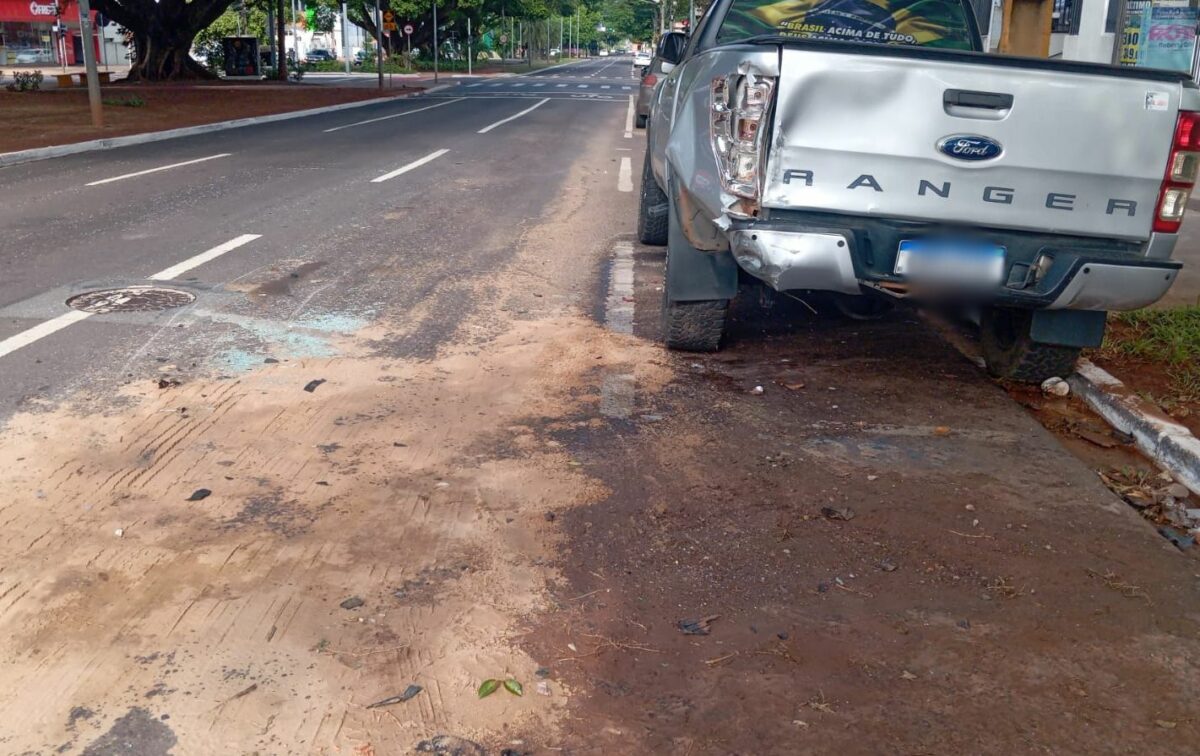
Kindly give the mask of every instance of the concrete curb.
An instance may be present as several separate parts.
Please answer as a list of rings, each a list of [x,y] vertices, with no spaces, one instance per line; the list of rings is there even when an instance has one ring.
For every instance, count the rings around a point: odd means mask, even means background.
[[[1101,368],[1085,359],[1078,363],[1076,373],[1067,379],[1073,390],[1096,412],[1117,430],[1132,436],[1138,449],[1172,475],[1182,484],[1195,493],[1200,494],[1200,441],[1184,426],[1167,417],[1157,408],[1139,397],[1119,380]]]
[[[93,140],[71,144],[4,153],[0,153],[0,167],[95,151],[153,142],[299,118],[362,107],[408,98],[420,94],[437,91],[449,85],[443,85],[418,92],[309,109],[233,120],[167,130]]]

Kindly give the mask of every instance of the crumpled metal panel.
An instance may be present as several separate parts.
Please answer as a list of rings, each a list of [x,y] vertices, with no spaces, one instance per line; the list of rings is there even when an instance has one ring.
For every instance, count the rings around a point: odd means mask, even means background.
[[[681,214],[680,222],[691,244],[699,249],[717,251],[727,249],[725,237],[714,233],[714,229],[728,230],[731,217],[749,218],[749,207],[744,199],[730,194],[723,189],[710,135],[711,84],[714,78],[735,73],[753,73],[766,76],[778,76],[779,52],[776,47],[755,47],[723,48],[704,53],[688,61],[680,72],[673,125],[665,149],[669,172],[690,197],[690,212]]]

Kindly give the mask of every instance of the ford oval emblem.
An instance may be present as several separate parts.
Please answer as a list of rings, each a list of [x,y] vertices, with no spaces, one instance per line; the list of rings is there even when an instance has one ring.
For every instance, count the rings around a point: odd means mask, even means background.
[[[960,134],[945,137],[938,142],[937,149],[944,154],[954,159],[968,161],[981,161],[988,160],[998,157],[1003,151],[1002,145],[994,140],[984,136]]]

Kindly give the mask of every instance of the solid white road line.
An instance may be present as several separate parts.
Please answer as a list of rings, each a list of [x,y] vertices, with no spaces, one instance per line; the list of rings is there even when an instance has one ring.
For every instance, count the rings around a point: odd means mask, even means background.
[[[622,192],[633,192],[631,158],[629,157],[622,157],[619,169],[618,180],[618,190]]]
[[[385,174],[371,180],[372,183],[380,183],[410,171],[434,160],[450,151],[447,149],[440,149],[426,156]]]
[[[95,313],[72,310],[5,339],[0,342],[0,359],[20,349],[90,317]],[[255,234],[245,234],[149,277],[152,280],[170,280],[202,264],[260,237]]]
[[[92,313],[80,311],[71,311],[12,336],[0,342],[0,357],[3,357],[19,349],[89,317]]]
[[[564,88],[568,86],[568,85],[564,83],[559,83],[561,84],[556,84],[556,87],[559,88]]]
[[[353,127],[373,123],[400,117],[420,112],[450,104],[465,98],[455,98],[437,104],[380,117],[369,119],[323,130],[325,134]]]
[[[634,96],[630,94],[626,120],[624,138],[632,138],[635,109]]]
[[[491,124],[479,130],[477,133],[481,134],[486,133],[504,124],[517,119],[531,112],[545,103],[551,98],[544,98],[532,106],[514,115]]]
[[[244,234],[229,241],[150,276],[150,280],[171,280],[188,271],[261,237],[257,234]]]
[[[222,153],[205,157],[173,164],[158,167],[96,181],[85,184],[88,187],[105,184],[129,178],[141,176],[175,168],[199,163],[229,156],[232,153]]]

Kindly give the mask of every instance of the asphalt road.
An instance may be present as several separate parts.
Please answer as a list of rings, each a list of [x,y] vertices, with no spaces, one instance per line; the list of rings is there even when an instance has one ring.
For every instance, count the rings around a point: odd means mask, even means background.
[[[191,309],[92,318],[34,342],[5,358],[5,384],[0,390],[0,419],[22,406],[63,397],[80,388],[108,387],[153,370],[163,353],[186,370],[210,362],[239,364],[262,344],[254,330],[232,324],[231,319],[254,317],[265,329],[300,322],[341,323],[350,331],[378,316],[409,311],[439,284],[447,295],[463,270],[477,277],[501,262],[522,224],[549,205],[567,168],[601,130],[620,132],[626,119],[631,78],[628,60],[613,57],[518,77],[453,85],[435,95],[267,125],[21,165],[3,170],[6,200],[0,212],[5,234],[0,262],[0,340],[10,339],[67,312],[66,299],[83,292],[147,284],[148,277],[247,234],[259,237],[178,277],[172,284],[199,296]],[[227,285],[264,268],[303,264],[327,266],[320,278],[339,282],[305,293],[302,308],[292,299],[257,301],[227,296]],[[393,347],[399,353],[432,348],[440,337],[422,332]],[[466,310],[456,305],[428,325],[445,337]],[[370,273],[381,266],[404,275],[382,279]]]
[[[1196,556],[1179,552],[1097,481],[1096,465],[1140,464],[1116,445],[1104,462],[1082,462],[1008,394],[907,311],[868,324],[832,318],[821,301],[738,299],[726,350],[714,355],[669,354],[658,345],[663,253],[633,241],[644,135],[630,128],[631,62],[618,56],[505,79],[469,80],[421,97],[280,123],[0,169],[0,523],[6,543],[0,573],[0,753],[164,754],[217,753],[1178,753],[1197,738]],[[175,307],[125,312],[141,290],[103,300],[119,310],[83,316],[65,303],[78,294],[157,286]],[[485,699],[479,690],[487,679],[511,682]]]

